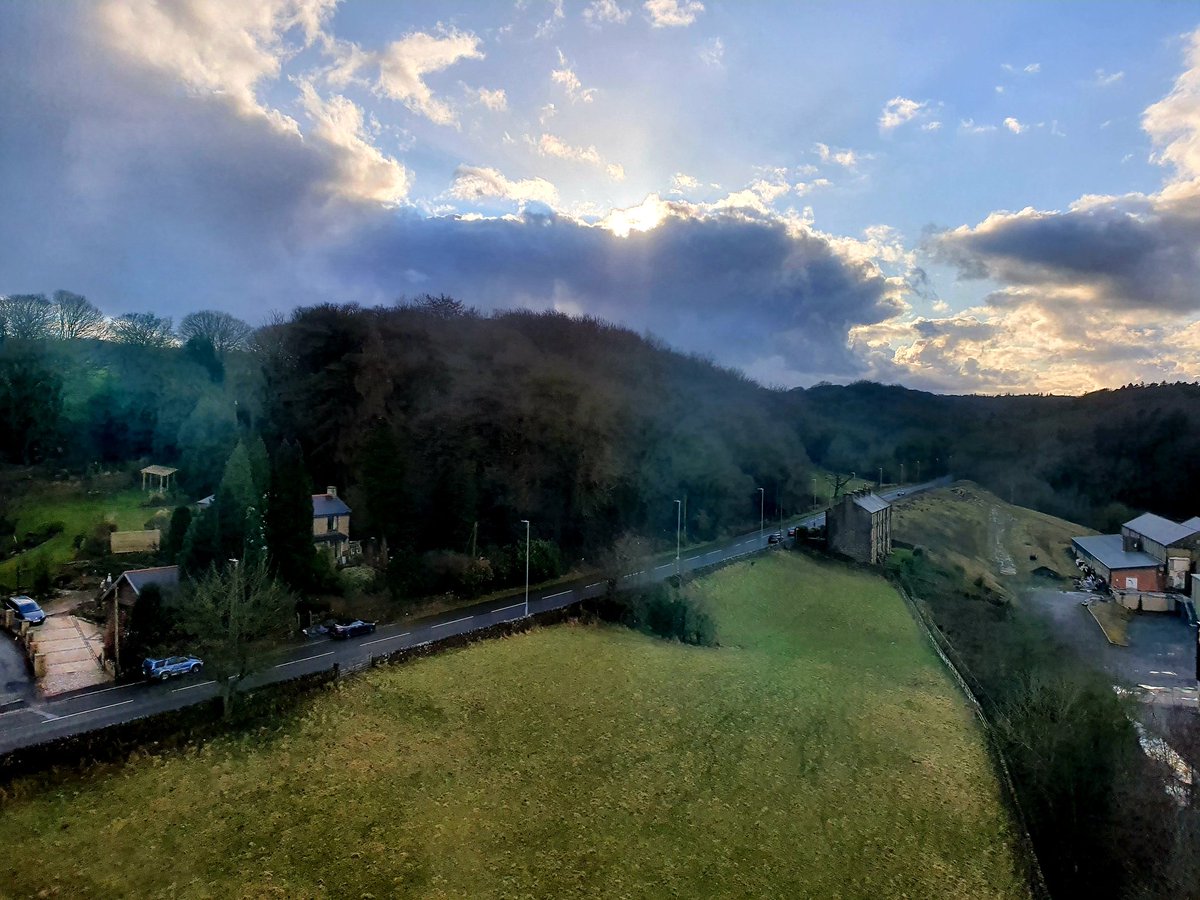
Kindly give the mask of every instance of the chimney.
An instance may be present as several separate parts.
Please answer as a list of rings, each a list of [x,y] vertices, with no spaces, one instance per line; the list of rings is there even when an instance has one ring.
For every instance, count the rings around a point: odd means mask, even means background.
[[[337,488],[333,485],[327,486],[326,494],[331,498],[337,498]]]

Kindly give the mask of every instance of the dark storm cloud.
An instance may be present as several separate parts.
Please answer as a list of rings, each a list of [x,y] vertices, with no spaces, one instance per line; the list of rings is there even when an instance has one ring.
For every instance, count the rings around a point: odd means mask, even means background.
[[[145,308],[178,317],[199,307],[222,308],[256,322],[269,310],[328,300],[376,303],[424,291],[450,293],[482,309],[523,306],[589,313],[655,333],[680,349],[710,354],[724,364],[752,367],[763,358],[800,380],[857,375],[862,366],[846,347],[849,327],[882,321],[898,312],[893,289],[875,267],[843,259],[824,238],[770,218],[736,214],[669,217],[656,228],[622,237],[554,213],[485,221],[437,217],[334,198],[327,186],[338,178],[337,162],[317,143],[234,109],[226,97],[190,94],[173,82],[152,79],[85,38],[84,7],[24,4],[0,9],[0,198],[0,293],[69,289],[86,294],[110,314]]]
[[[941,261],[954,265],[965,278],[990,278],[1006,284],[1037,288],[1050,294],[1080,286],[1091,290],[1099,303],[1113,309],[1151,309],[1180,313],[1200,309],[1200,257],[1195,250],[1200,243],[1200,196],[1183,194],[1168,201],[1161,196],[1119,198],[1060,213],[1023,212],[1015,214],[998,214],[973,229],[959,229],[931,237],[929,247]]]

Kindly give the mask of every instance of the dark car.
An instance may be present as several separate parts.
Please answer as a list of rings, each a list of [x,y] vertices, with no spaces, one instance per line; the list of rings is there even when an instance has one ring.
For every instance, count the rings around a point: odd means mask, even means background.
[[[203,660],[193,656],[174,656],[160,659],[145,659],[142,666],[144,676],[149,680],[165,681],[169,678],[187,674],[197,674],[203,669]]]
[[[360,620],[355,620],[347,623],[336,623],[329,627],[327,632],[331,638],[342,639],[372,633],[376,630],[376,622],[367,622]]]
[[[793,526],[787,529],[787,537],[792,538],[796,536],[797,528]]]
[[[20,622],[29,622],[30,626],[42,625],[46,618],[46,614],[34,600],[27,596],[22,595],[8,598],[5,603],[5,608],[13,611],[15,623],[19,626]]]
[[[780,532],[775,532],[768,535],[767,541],[769,545],[776,544],[780,543],[782,540],[782,536]]]

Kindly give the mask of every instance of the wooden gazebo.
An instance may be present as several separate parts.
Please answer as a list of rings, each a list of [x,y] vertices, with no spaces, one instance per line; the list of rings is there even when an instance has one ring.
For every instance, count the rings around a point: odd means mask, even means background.
[[[175,468],[155,465],[151,465],[141,469],[142,481],[142,490],[154,489],[165,493],[170,487],[170,478],[179,471]]]

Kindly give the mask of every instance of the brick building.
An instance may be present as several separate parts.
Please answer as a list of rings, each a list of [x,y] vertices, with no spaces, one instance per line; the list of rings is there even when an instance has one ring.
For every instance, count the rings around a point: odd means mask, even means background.
[[[1132,551],[1141,551],[1154,558],[1162,570],[1162,589],[1180,591],[1186,591],[1188,575],[1194,570],[1194,561],[1200,557],[1200,517],[1181,524],[1151,513],[1146,513],[1122,525],[1121,534],[1123,548]]]
[[[1141,591],[1159,591],[1163,590],[1161,566],[1155,558],[1140,550],[1124,549],[1122,535],[1095,535],[1073,538],[1072,543],[1077,556],[1082,559],[1113,589]]]
[[[828,546],[831,550],[868,564],[879,564],[885,561],[891,553],[891,504],[876,495],[868,487],[858,491],[846,494],[826,512]]]

